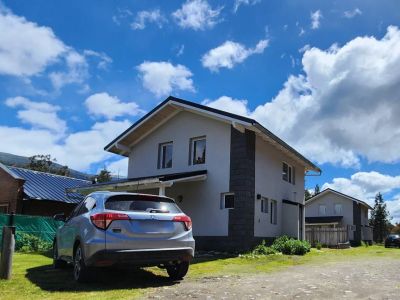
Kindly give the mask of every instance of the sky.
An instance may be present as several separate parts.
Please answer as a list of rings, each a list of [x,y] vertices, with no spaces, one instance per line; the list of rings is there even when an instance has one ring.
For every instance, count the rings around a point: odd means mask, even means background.
[[[394,221],[400,222],[400,42],[400,4],[396,1],[311,1],[245,0],[223,1],[200,0],[178,1],[69,1],[0,1],[0,151],[21,155],[50,154],[60,163],[81,171],[96,173],[105,166],[116,175],[126,175],[127,159],[103,151],[104,146],[164,99],[171,95],[254,118],[319,166],[323,171],[321,177],[306,176],[306,188],[311,189],[318,183],[322,188],[332,188],[372,204],[376,193],[382,192]]]

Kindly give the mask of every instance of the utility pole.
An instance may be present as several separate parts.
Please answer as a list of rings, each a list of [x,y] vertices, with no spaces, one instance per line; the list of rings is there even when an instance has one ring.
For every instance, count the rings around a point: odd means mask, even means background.
[[[11,213],[9,217],[9,222],[8,226],[3,226],[2,237],[2,246],[0,266],[0,279],[4,279],[9,280],[11,279],[12,269],[12,262],[15,245],[15,234],[14,217],[14,213]]]

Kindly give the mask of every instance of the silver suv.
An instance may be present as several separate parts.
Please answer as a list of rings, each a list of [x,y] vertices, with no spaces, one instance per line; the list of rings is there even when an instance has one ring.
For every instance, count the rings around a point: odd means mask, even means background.
[[[173,199],[166,197],[153,195],[121,192],[94,192],[86,197],[74,210],[69,217],[65,218],[63,214],[55,215],[54,219],[66,222],[57,231],[53,246],[53,262],[55,268],[65,267],[69,263],[73,263],[75,281],[84,282],[91,279],[94,267],[119,266],[123,265],[146,266],[158,266],[166,269],[171,279],[176,280],[182,279],[187,273],[190,261],[194,255],[195,242],[192,233],[192,223],[190,218],[182,212]]]

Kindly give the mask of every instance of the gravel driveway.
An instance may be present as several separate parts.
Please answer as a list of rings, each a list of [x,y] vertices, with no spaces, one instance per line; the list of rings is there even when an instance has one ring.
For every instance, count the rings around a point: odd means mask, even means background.
[[[392,258],[372,258],[368,260],[356,259],[318,265],[310,265],[294,266],[282,271],[264,274],[214,277],[209,277],[197,279],[187,279],[173,286],[156,288],[147,296],[151,299],[185,299],[189,298],[206,299],[400,299],[400,261]]]

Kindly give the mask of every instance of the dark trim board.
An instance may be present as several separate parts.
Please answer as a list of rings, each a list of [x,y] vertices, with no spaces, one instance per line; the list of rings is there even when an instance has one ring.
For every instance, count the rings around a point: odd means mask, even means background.
[[[284,199],[283,198],[282,203],[293,205],[296,206],[303,206],[303,204],[296,202]]]

